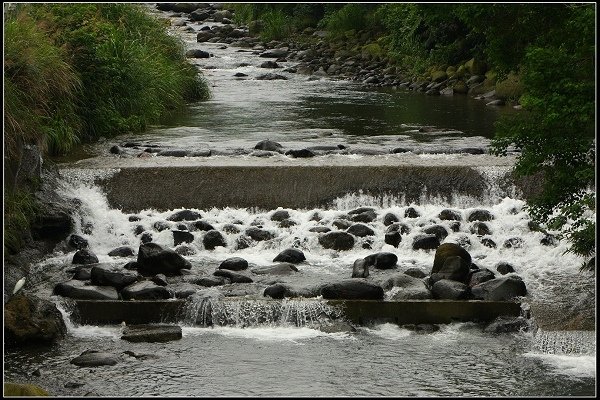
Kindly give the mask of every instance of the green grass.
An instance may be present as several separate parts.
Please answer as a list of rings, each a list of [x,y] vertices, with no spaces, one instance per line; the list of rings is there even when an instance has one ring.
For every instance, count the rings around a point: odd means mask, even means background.
[[[24,234],[29,228],[32,220],[38,209],[34,196],[29,192],[25,190],[13,190],[5,192],[4,203],[4,251],[10,253],[15,253],[24,245]]]

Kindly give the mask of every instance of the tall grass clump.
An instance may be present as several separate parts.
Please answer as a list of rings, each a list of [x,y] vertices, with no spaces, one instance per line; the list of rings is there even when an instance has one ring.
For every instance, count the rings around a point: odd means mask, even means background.
[[[377,10],[377,5],[369,4],[349,3],[338,9],[329,10],[320,22],[320,26],[327,29],[330,35],[336,37],[344,35],[347,31],[359,31],[367,29],[372,30],[377,29],[379,24],[378,20],[378,16],[375,11]]]
[[[292,32],[292,27],[290,23],[290,18],[286,16],[282,10],[274,10],[263,14],[261,18],[262,22],[262,28],[260,36],[263,41],[280,40],[290,36]]]

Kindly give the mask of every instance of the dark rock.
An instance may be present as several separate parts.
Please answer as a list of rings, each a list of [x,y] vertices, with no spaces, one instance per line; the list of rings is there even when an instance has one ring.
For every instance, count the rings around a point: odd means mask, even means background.
[[[235,73],[233,76],[236,77],[247,77],[248,75],[244,73],[240,72]]]
[[[309,232],[324,233],[330,232],[331,230],[330,228],[323,226],[317,226],[309,229]]]
[[[260,68],[279,68],[279,65],[274,61],[266,61],[260,64]]]
[[[374,208],[370,207],[359,207],[348,212],[348,215],[356,215],[361,214],[367,212],[374,212],[375,210]]]
[[[175,230],[176,231],[172,231],[173,235],[174,242],[174,246],[177,246],[182,243],[192,243],[194,240],[194,235],[191,233],[187,231]]]
[[[171,287],[171,289],[174,293],[175,298],[180,299],[188,298],[189,297],[197,293],[198,290],[196,286],[191,284],[185,283],[181,284],[174,287]]]
[[[488,210],[475,210],[469,214],[468,219],[469,222],[478,221],[489,221],[495,218],[493,216]]]
[[[91,282],[93,285],[106,286],[111,286],[119,290],[137,281],[137,274],[133,272],[119,268],[105,265],[93,266],[91,270]]]
[[[204,235],[203,240],[204,248],[208,250],[213,250],[219,246],[223,247],[227,247],[227,243],[224,237],[219,231],[215,230],[211,230]]]
[[[504,275],[510,273],[515,272],[515,271],[514,267],[510,264],[506,262],[501,262],[496,265],[496,269],[500,274]]]
[[[144,244],[152,242],[153,238],[152,233],[148,232],[144,232],[141,237],[140,239],[142,244]]]
[[[224,269],[228,270],[237,271],[244,270],[248,268],[248,261],[240,257],[232,257],[225,260],[219,265],[218,269]]]
[[[527,319],[521,316],[518,317],[500,316],[493,321],[485,327],[484,331],[488,333],[498,334],[503,333],[507,333],[526,332],[530,330],[530,325]]]
[[[428,227],[423,230],[425,234],[432,234],[436,236],[441,243],[448,235],[448,232],[444,226],[440,225],[434,225],[429,227]]]
[[[434,298],[438,299],[459,300],[463,300],[469,298],[469,287],[463,283],[457,281],[451,280],[442,279],[434,283],[432,287],[432,293]]]
[[[471,263],[460,256],[450,256],[445,258],[444,263],[440,269],[431,273],[431,282],[434,283],[442,279],[462,282],[466,284],[469,273]]]
[[[163,274],[158,274],[151,278],[151,280],[157,285],[160,286],[167,286],[168,284],[168,282],[166,276]]]
[[[471,289],[474,298],[478,299],[494,301],[509,301],[520,296],[525,296],[527,292],[525,284],[520,277],[513,275],[492,279],[474,286]]]
[[[352,278],[367,278],[369,275],[369,265],[365,259],[361,258],[354,261],[353,266]]]
[[[57,284],[54,289],[54,294],[75,299],[92,300],[118,300],[118,293],[114,287],[105,286],[99,287],[97,286],[87,285],[83,282],[78,280],[69,281]]]
[[[259,54],[259,57],[268,58],[280,58],[285,57],[287,56],[289,52],[287,49],[281,48],[279,49],[273,49],[267,50]]]
[[[256,77],[256,80],[286,80],[288,79],[284,76],[278,74],[270,73],[266,73],[268,74],[263,74]]]
[[[153,224],[153,228],[158,231],[161,232],[161,231],[170,229],[171,225],[164,221],[157,221]]]
[[[79,266],[75,271],[74,275],[72,279],[77,280],[85,281],[86,280],[90,280],[91,278],[91,266]]]
[[[221,229],[226,233],[229,234],[236,234],[240,232],[240,230],[236,225],[232,224],[224,224]]]
[[[272,141],[268,140],[262,140],[256,144],[254,148],[259,150],[272,151],[278,152],[282,149],[282,145],[277,142]]]
[[[294,290],[287,285],[279,283],[268,286],[264,291],[263,294],[264,297],[270,297],[274,299],[281,299],[286,298],[296,297]]]
[[[412,300],[431,299],[432,295],[422,279],[416,278],[403,273],[399,273],[394,275],[385,281],[382,285],[384,289],[389,290],[393,288],[398,288],[395,294],[392,295],[391,300]]]
[[[354,244],[354,237],[350,234],[346,232],[340,231],[334,231],[323,234],[318,240],[322,247],[328,249],[339,250],[349,250],[353,248]]]
[[[275,262],[299,263],[300,263],[306,260],[304,253],[300,250],[292,248],[288,248],[280,252],[273,260]]]
[[[468,287],[472,287],[476,285],[490,280],[495,278],[495,274],[491,271],[489,269],[485,268],[485,269],[478,270],[471,273],[470,272],[470,277],[468,281]]]
[[[261,275],[265,274],[278,275],[287,275],[292,274],[298,271],[297,267],[293,264],[288,262],[283,262],[272,266],[256,267],[251,269],[252,273]]]
[[[208,58],[210,57],[210,53],[207,52],[199,49],[191,49],[186,51],[186,57],[193,58]]]
[[[65,336],[67,329],[63,319],[62,315],[53,302],[30,295],[26,295],[18,293],[12,296],[4,306],[4,338],[5,348],[15,345],[24,345],[34,343],[51,343]]]
[[[287,219],[280,222],[279,225],[282,228],[288,228],[296,225],[298,224],[294,221],[290,219]]]
[[[187,150],[181,149],[165,149],[167,150],[162,150],[156,153],[158,157],[159,156],[180,157],[185,157],[189,156],[189,152]]]
[[[198,231],[196,230],[203,231],[208,231],[216,229],[209,223],[205,221],[201,220],[189,224],[189,227],[191,231]]]
[[[351,226],[347,229],[347,232],[355,236],[360,237],[371,236],[375,235],[375,233],[372,229],[365,225],[360,223],[356,223]]]
[[[540,244],[541,244],[545,246],[556,246],[558,245],[558,241],[557,237],[551,234],[547,234],[540,240]]]
[[[139,235],[145,231],[145,227],[142,225],[137,225],[134,229],[133,231],[136,236]]]
[[[321,289],[321,294],[324,299],[345,299],[352,300],[356,299],[369,300],[382,300],[384,296],[384,291],[382,287],[371,282],[369,282],[363,279],[350,279],[323,285]]]
[[[440,246],[440,242],[436,235],[431,234],[431,235],[426,234],[422,235],[418,235],[414,237],[412,246],[415,251],[421,249],[425,250],[436,249]]]
[[[202,218],[201,214],[197,212],[190,210],[182,210],[173,214],[167,218],[167,220],[176,222],[185,221],[194,221],[199,219]]]
[[[487,247],[492,248],[496,248],[497,246],[495,242],[491,239],[487,238],[482,238],[481,241],[482,244]]]
[[[413,207],[408,207],[405,211],[405,215],[404,213],[405,218],[417,218],[421,216],[419,212]]]
[[[137,270],[139,267],[139,263],[138,265],[137,261],[131,261],[127,263],[123,266],[124,269],[129,270]]]
[[[435,254],[434,259],[433,267],[431,273],[435,273],[441,270],[444,265],[447,258],[457,256],[462,258],[467,266],[467,268],[470,266],[472,259],[470,254],[463,248],[457,244],[453,243],[444,243],[438,247]]]
[[[134,254],[134,249],[129,246],[122,246],[111,250],[108,254],[109,256],[114,257],[126,257],[133,256]]]
[[[481,222],[478,221],[474,222],[470,229],[470,232],[477,235],[481,236],[486,235],[490,235],[491,231],[488,225],[484,222]]]
[[[421,279],[426,277],[427,275],[424,271],[417,267],[413,267],[409,268],[403,272],[405,274],[412,277]]]
[[[154,282],[146,280],[135,283],[124,288],[121,292],[121,294],[124,300],[151,300],[168,299],[172,297],[172,295],[166,287],[156,285]]]
[[[272,214],[270,219],[273,221],[282,221],[287,219],[290,218],[289,212],[286,210],[277,210]]]
[[[332,221],[332,225],[339,229],[348,229],[351,225],[352,227],[352,222],[348,221],[344,219],[336,219]]]
[[[399,222],[399,219],[395,214],[391,213],[386,213],[383,219],[383,224],[386,226],[388,226],[396,222]]]
[[[462,219],[461,214],[458,212],[453,210],[447,209],[443,209],[438,216],[439,219],[440,217],[440,220],[452,220],[461,221]]]
[[[378,269],[391,269],[395,268],[398,258],[395,254],[387,252],[380,252],[378,253],[372,254],[366,257],[365,258],[366,263],[371,266],[371,265]]]
[[[361,222],[368,223],[374,221],[377,217],[377,213],[376,215],[375,211],[368,210],[358,214],[354,215],[351,217],[352,221],[357,222]]]
[[[503,244],[503,247],[508,248],[520,248],[522,247],[524,243],[523,239],[518,237],[513,237],[515,238],[510,238],[506,240]]]
[[[118,362],[118,357],[112,354],[104,352],[93,351],[89,351],[83,353],[79,356],[71,360],[70,363],[81,367],[94,367],[111,365],[116,365]]]
[[[384,240],[385,243],[397,247],[401,241],[401,236],[400,232],[396,231],[391,232],[385,233]]]
[[[241,274],[233,272],[229,270],[222,269],[218,269],[212,274],[218,277],[222,277],[227,278],[233,283],[252,283],[253,281],[251,278]]]
[[[257,227],[250,227],[246,229],[245,233],[252,239],[256,241],[264,241],[273,239],[276,236],[273,233],[265,230],[263,230]]]
[[[328,333],[353,333],[357,331],[357,329],[351,325],[344,321],[335,320],[329,323],[320,325],[318,329],[323,332]]]
[[[74,264],[94,264],[99,262],[99,261],[96,255],[91,251],[87,249],[80,249],[74,254],[72,262]]]
[[[72,234],[69,239],[68,244],[70,247],[79,250],[88,248],[88,243],[87,239],[86,239],[81,236],[74,234]]]
[[[163,324],[153,325],[129,325],[124,328],[121,339],[131,342],[165,342],[182,339],[182,330],[180,326]]]
[[[296,150],[292,149],[285,152],[285,154],[294,158],[307,158],[314,157],[315,153],[307,149],[302,149]]]
[[[454,232],[459,232],[460,230],[461,223],[458,221],[452,221],[449,225],[450,229]]]
[[[159,245],[154,243],[143,243],[139,248],[137,261],[140,274],[141,273],[148,276],[152,276],[161,273],[165,274],[167,276],[179,275],[181,269],[191,269],[191,263],[170,249],[166,249]]]

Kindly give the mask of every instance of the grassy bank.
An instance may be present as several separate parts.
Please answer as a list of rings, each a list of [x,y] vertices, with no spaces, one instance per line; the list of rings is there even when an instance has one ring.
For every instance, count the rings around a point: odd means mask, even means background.
[[[208,86],[195,67],[185,59],[182,41],[167,34],[165,26],[146,12],[143,7],[131,4],[21,4],[5,11],[4,50],[4,116],[5,164],[14,165],[9,171],[18,171],[23,146],[35,144],[46,154],[55,155],[66,154],[78,143],[125,133],[141,131],[191,102],[209,98]],[[5,169],[5,241],[11,251],[19,247],[18,231],[26,229],[31,215],[29,202],[21,201],[26,197],[21,192],[24,188],[15,186],[10,172]]]

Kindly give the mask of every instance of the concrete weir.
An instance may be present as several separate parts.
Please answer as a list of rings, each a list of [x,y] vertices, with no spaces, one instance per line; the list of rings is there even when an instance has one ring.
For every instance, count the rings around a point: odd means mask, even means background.
[[[386,196],[403,196],[406,202],[419,202],[434,197],[448,198],[453,195],[466,195],[480,198],[489,193],[489,183],[477,167],[497,168],[507,173],[514,160],[510,158],[499,158],[486,155],[466,157],[434,157],[426,158],[413,155],[402,158],[336,158],[318,157],[298,160],[290,159],[265,160],[258,158],[185,158],[157,157],[150,159],[119,159],[110,161],[114,172],[96,181],[104,187],[111,207],[119,208],[126,212],[134,212],[149,208],[164,210],[184,207],[203,209],[230,207],[243,208],[275,209],[279,207],[304,209],[331,205],[332,201],[347,194],[359,192],[377,197]],[[103,169],[107,160],[99,159],[82,160],[69,168]]]
[[[473,300],[469,301],[439,300],[384,301],[364,300],[313,300],[324,302],[341,310],[343,316],[350,321],[359,325],[374,321],[383,321],[404,324],[413,324],[428,323],[433,324],[448,323],[458,321],[469,321],[488,322],[501,315],[510,316],[519,316],[521,310],[520,303],[501,301],[485,301]],[[84,324],[117,324],[124,321],[128,324],[139,324],[163,322],[176,322],[180,320],[187,302],[183,300],[152,300],[130,301],[96,300],[74,300],[75,306],[72,316],[75,321]],[[259,302],[271,302],[280,300],[255,300]],[[236,301],[234,297],[229,301]]]

